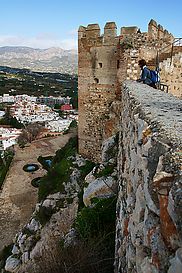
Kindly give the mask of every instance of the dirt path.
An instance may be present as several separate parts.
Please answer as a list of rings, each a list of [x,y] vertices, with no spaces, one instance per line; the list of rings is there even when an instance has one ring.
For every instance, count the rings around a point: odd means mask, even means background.
[[[16,148],[16,152],[8,174],[7,174],[3,188],[0,194],[0,250],[6,245],[12,242],[13,238],[20,229],[27,221],[30,217],[34,209],[35,205],[37,201],[37,189],[31,185],[31,179],[38,177],[43,176],[46,172],[37,161],[38,156],[42,155],[43,156],[54,155],[55,151],[59,149],[65,145],[71,136],[75,135],[75,133],[69,133],[69,134],[52,138],[39,140],[32,143],[29,147],[25,147],[23,150],[18,147]],[[24,172],[23,170],[23,166],[28,163],[35,163],[40,166],[39,170],[34,173],[35,174]]]

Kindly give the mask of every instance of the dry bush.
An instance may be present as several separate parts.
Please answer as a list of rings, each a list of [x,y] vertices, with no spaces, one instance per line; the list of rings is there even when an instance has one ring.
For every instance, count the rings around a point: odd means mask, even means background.
[[[112,253],[105,253],[109,251],[103,247],[101,238],[101,244],[97,242],[93,246],[93,243],[85,242],[80,242],[75,245],[70,246],[65,248],[65,247],[58,245],[54,245],[51,249],[47,250],[48,249],[43,249],[41,258],[38,260],[36,260],[36,268],[32,268],[31,273],[113,273],[113,268],[114,258]]]

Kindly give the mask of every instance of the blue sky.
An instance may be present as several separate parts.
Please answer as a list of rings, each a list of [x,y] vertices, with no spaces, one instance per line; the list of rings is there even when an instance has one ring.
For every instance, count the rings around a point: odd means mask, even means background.
[[[15,45],[20,45],[43,48],[54,46],[56,46],[68,49],[77,47],[77,30],[80,24],[86,26],[90,23],[98,23],[102,29],[107,21],[115,21],[118,27],[118,35],[120,27],[137,25],[142,31],[147,31],[147,25],[151,18],[155,20],[170,32],[176,37],[182,37],[182,0],[176,0],[171,1],[167,0],[144,0],[124,0],[99,0],[46,0],[0,0],[0,46]]]

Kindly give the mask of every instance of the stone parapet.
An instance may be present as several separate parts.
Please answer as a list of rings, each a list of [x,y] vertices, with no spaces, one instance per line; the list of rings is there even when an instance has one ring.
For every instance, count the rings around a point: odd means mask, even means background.
[[[120,125],[121,123],[119,146],[118,166],[119,180],[119,190],[117,206],[116,249],[115,272],[159,273],[174,272],[182,265],[181,261],[182,233],[182,188],[181,179],[182,157],[182,124],[180,112],[181,106],[181,101],[171,95],[167,94],[136,82],[126,81],[122,93],[122,106]]]

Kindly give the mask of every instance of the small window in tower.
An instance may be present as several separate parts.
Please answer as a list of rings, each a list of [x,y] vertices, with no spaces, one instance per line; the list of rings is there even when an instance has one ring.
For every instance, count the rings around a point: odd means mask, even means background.
[[[117,61],[117,69],[119,69],[120,65],[120,61],[118,59]]]
[[[99,79],[98,78],[94,78],[95,83],[99,83]]]
[[[102,63],[100,61],[99,66],[99,68],[102,68]]]

